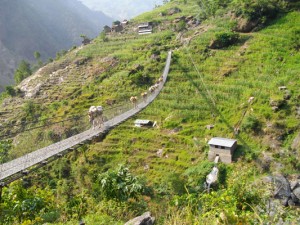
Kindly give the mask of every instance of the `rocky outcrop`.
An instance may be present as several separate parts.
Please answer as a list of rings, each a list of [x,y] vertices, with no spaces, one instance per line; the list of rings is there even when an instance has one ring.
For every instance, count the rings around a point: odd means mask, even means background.
[[[151,217],[151,213],[150,212],[146,212],[140,216],[137,217],[125,223],[124,225],[153,225],[155,221],[155,218],[153,217]]]
[[[268,178],[268,182],[272,182],[274,189],[273,196],[275,199],[279,199],[282,205],[287,206],[291,206],[300,205],[300,181],[299,177],[291,181],[290,182],[287,178],[280,174],[281,175],[277,175],[269,177]]]

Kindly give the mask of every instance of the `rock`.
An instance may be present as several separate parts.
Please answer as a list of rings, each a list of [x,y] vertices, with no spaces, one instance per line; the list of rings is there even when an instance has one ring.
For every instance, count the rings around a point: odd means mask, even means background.
[[[288,206],[295,206],[295,202],[291,199],[289,199],[288,202]]]
[[[244,18],[238,18],[238,22],[236,27],[235,27],[234,31],[240,32],[244,32],[246,33],[251,31],[258,25],[259,21],[260,20],[256,20],[252,21]]]
[[[291,181],[290,184],[291,190],[294,190],[298,187],[300,187],[299,181],[297,180],[293,181]]]
[[[277,175],[279,176],[274,176],[274,180],[275,188],[274,197],[281,200],[281,203],[286,206],[288,205],[288,200],[290,199],[291,195],[291,190],[289,182],[286,178],[281,175]],[[300,195],[300,192],[299,193]]]
[[[299,200],[295,194],[293,193],[291,193],[291,198],[294,203],[298,203],[299,201]]]
[[[174,8],[169,9],[168,14],[169,15],[171,15],[181,12],[181,9],[180,9],[176,7]]]
[[[294,191],[293,189],[293,194],[294,194],[296,198],[298,198],[299,201],[300,199],[300,187],[297,187]]]
[[[156,153],[159,158],[160,156],[160,159],[163,155],[163,149],[159,149]]]
[[[300,132],[293,141],[292,146],[291,144],[291,148],[297,150],[295,149],[300,149]]]
[[[155,218],[153,217],[151,217],[151,213],[150,212],[146,212],[140,216],[137,217],[125,223],[124,225],[153,225],[155,220]]]

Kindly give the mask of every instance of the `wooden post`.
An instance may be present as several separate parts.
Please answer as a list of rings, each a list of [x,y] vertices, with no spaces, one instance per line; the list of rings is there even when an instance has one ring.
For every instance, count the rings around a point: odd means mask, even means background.
[[[0,186],[0,203],[2,203],[2,186]]]

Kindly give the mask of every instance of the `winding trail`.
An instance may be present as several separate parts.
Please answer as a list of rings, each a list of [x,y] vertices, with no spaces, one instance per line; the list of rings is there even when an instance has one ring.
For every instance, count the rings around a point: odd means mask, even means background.
[[[111,129],[121,123],[133,116],[149,105],[158,95],[162,89],[167,78],[169,71],[171,60],[172,53],[173,52],[169,51],[164,70],[162,76],[163,80],[155,90],[155,91],[149,94],[146,101],[140,100],[135,108],[132,108],[125,112],[115,116],[106,122],[99,128],[94,129],[92,128],[83,132],[68,138],[56,143],[40,149],[8,162],[0,165],[0,181],[4,185],[6,179],[16,174],[26,174],[28,169],[33,166],[38,165],[42,165],[46,163],[49,158],[53,158],[55,156],[61,156],[63,152],[74,149],[77,146],[102,135],[106,133]]]

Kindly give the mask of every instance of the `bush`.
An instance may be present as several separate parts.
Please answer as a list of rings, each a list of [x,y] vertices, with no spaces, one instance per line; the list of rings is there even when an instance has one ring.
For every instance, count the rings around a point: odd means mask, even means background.
[[[5,89],[7,94],[11,96],[15,96],[16,94],[16,92],[12,86],[6,86]]]
[[[241,128],[243,129],[241,130],[248,131],[259,131],[261,128],[261,124],[260,122],[255,116],[251,115],[247,117],[246,118],[242,124]]]
[[[286,7],[287,3],[283,0],[237,0],[232,2],[233,7],[236,15],[241,16],[250,20],[254,20],[266,18],[267,19],[271,18],[275,18],[278,14],[279,12],[283,11]]]
[[[218,32],[220,33],[216,33],[215,36],[214,40],[212,41],[209,47],[213,49],[217,49],[227,47],[235,43],[239,40],[239,34],[238,34],[234,32]]]
[[[144,190],[144,186],[137,177],[132,175],[129,171],[129,168],[125,167],[124,165],[120,165],[118,169],[115,171],[109,171],[104,174],[99,175],[99,182],[100,180],[102,190],[104,194],[107,199],[114,199],[118,201],[126,201],[130,198],[134,198],[137,199],[138,195],[142,194]]]

